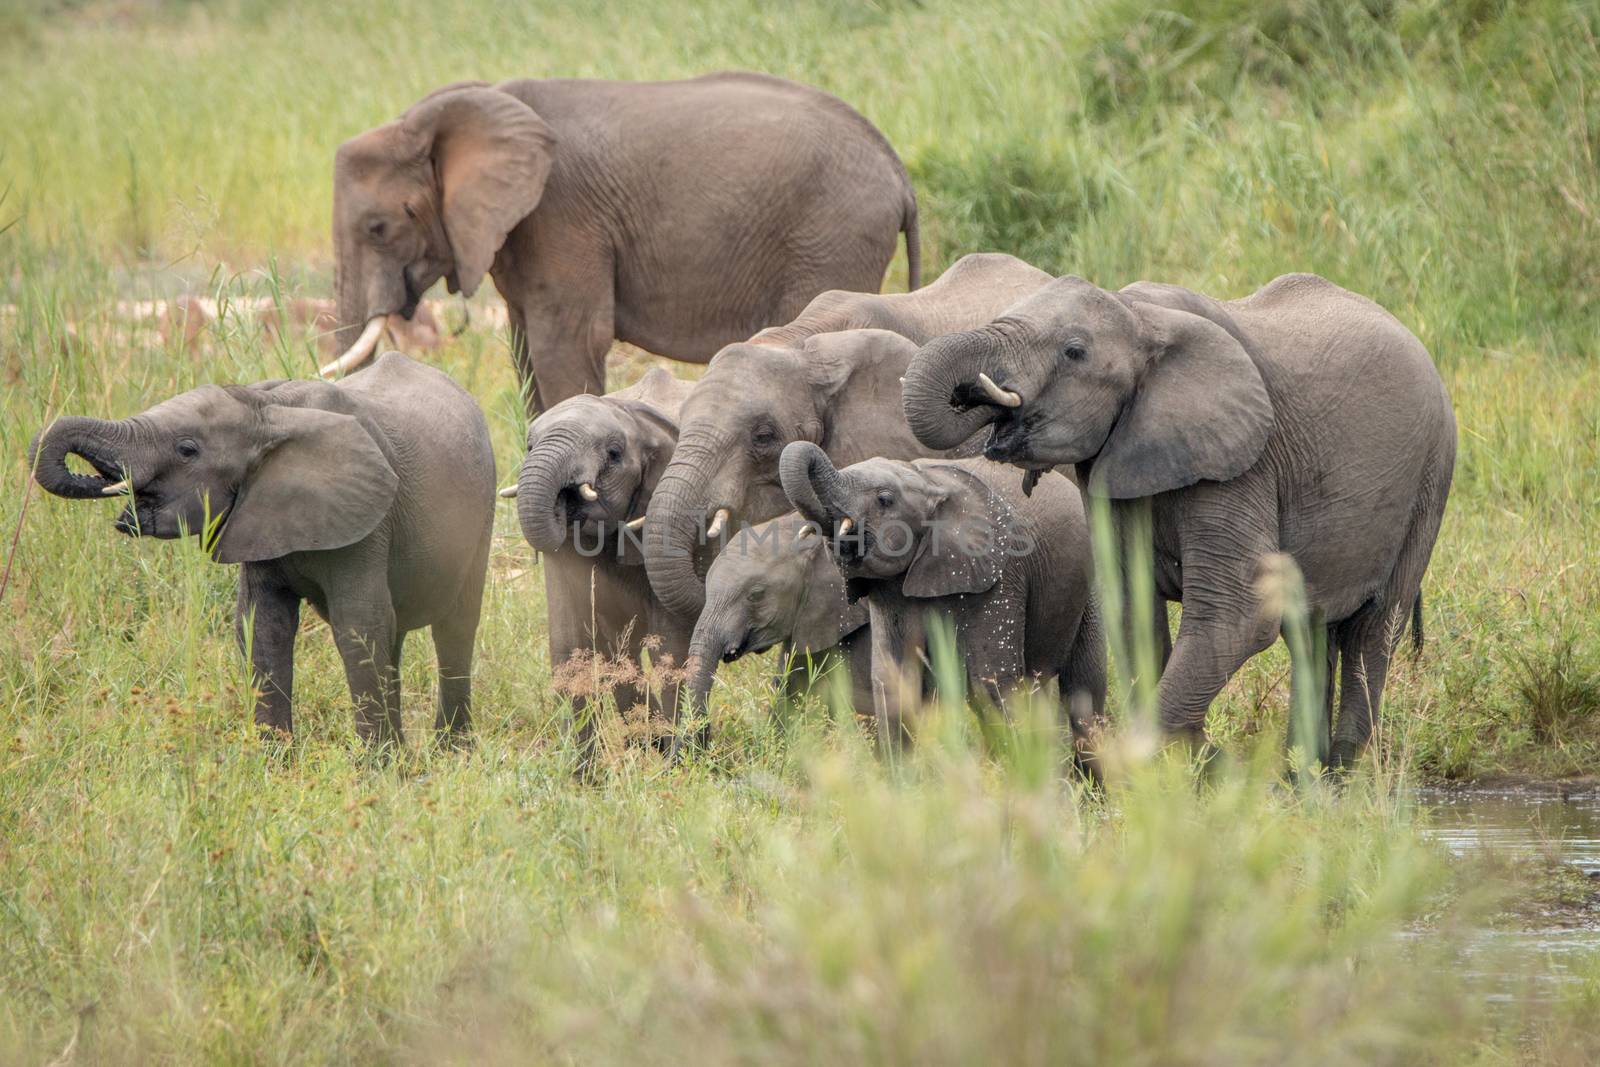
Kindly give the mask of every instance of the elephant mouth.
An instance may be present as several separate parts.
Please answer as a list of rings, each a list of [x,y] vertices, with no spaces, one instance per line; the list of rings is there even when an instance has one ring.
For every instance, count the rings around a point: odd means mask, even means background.
[[[1004,463],[1017,463],[1031,457],[1031,450],[1028,430],[1022,417],[1014,416],[997,422],[993,425],[983,453],[984,457],[990,461]]]

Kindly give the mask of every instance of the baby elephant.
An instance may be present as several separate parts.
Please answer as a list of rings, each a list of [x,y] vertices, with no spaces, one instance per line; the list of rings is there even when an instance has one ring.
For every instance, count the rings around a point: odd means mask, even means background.
[[[543,555],[552,670],[558,672],[577,657],[592,654],[637,664],[647,641],[658,642],[655,653],[683,665],[694,620],[665,609],[653,594],[643,564],[641,526],[656,485],[673,454],[678,434],[678,411],[690,385],[658,366],[631,387],[604,396],[580,395],[558,403],[532,421],[528,434],[526,455],[515,487],[502,492],[515,498],[524,538]],[[627,710],[651,695],[624,683],[612,689],[618,709]],[[676,709],[677,685],[668,683],[654,697],[662,710]],[[586,750],[593,726],[585,720],[581,740]],[[579,695],[573,705],[581,711],[587,702]]]
[[[257,689],[256,721],[266,727],[291,731],[294,643],[303,599],[328,621],[345,666],[361,738],[380,746],[403,744],[398,677],[402,640],[410,630],[431,626],[440,671],[436,728],[456,740],[469,728],[470,677],[493,519],[494,462],[484,417],[474,399],[441,372],[390,351],[367,373],[343,382],[272,380],[245,386],[202,385],[121,422],[75,417],[59,419],[34,440],[31,457],[39,484],[58,497],[85,498],[132,494],[115,527],[123,533],[168,539],[201,534],[218,563],[241,563],[235,631],[250,655]],[[98,474],[74,474],[65,464],[69,453],[86,460]]]
[[[703,721],[710,689],[719,662],[727,662],[783,644],[778,679],[781,700],[797,699],[836,669],[849,669],[853,711],[870,712],[872,705],[870,682],[871,650],[866,605],[847,603],[842,576],[812,524],[794,512],[738,532],[711,564],[706,577],[706,603],[695,625],[690,645],[688,679],[692,712]],[[702,726],[700,743],[709,740],[709,726]],[[674,755],[685,739],[680,735],[674,739]]]
[[[1029,498],[1011,469],[981,460],[866,460],[838,472],[817,445],[797,441],[786,447],[781,459],[782,486],[792,503],[825,532],[852,599],[865,596],[870,609],[873,693],[881,740],[899,740],[923,694],[919,665],[926,652],[928,617],[945,616],[953,623],[972,693],[999,705],[1007,692],[1028,681],[1058,680],[1061,703],[1082,761],[1088,724],[1103,713],[1105,682],[1104,634],[1091,586],[1092,561],[1087,525],[1079,493],[1066,478],[1043,473]]]

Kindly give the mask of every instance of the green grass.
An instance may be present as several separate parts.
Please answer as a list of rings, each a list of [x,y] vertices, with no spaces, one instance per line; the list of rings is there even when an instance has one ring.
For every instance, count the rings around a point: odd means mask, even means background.
[[[331,16],[312,3],[40,3],[0,12],[0,305],[0,538],[21,529],[0,623],[0,1062],[95,1061],[574,1061],[1593,1062],[1598,966],[1554,1003],[1491,1010],[1455,959],[1472,926],[1518,886],[1461,873],[1423,842],[1397,792],[1414,779],[1591,773],[1599,760],[1600,574],[1594,551],[1600,466],[1600,17],[1591,3],[1412,0],[1132,3],[948,2],[511,5],[499,10],[394,0]],[[326,294],[331,149],[446,80],[552,74],[669,78],[727,66],[763,68],[833,89],[877,122],[904,154],[920,192],[930,274],[966,250],[1000,248],[1113,287],[1144,276],[1237,296],[1288,270],[1313,270],[1381,301],[1418,334],[1438,359],[1462,427],[1454,491],[1427,584],[1427,651],[1395,666],[1372,764],[1342,798],[1274,786],[1287,713],[1289,659],[1280,647],[1242,671],[1211,715],[1235,769],[1197,792],[1183,769],[1136,761],[1101,802],[1059,785],[1052,752],[1024,734],[979,747],[958,716],[904,766],[880,766],[854,729],[811,714],[784,735],[766,721],[765,663],[724,672],[712,760],[672,774],[641,748],[613,747],[597,785],[575,784],[544,645],[542,583],[509,511],[500,517],[476,681],[478,747],[441,756],[421,745],[433,713],[428,643],[413,640],[403,675],[413,753],[393,768],[372,768],[355,748],[342,673],[324,625],[308,620],[299,646],[296,744],[280,757],[252,741],[246,678],[231,639],[232,575],[183,545],[131,542],[109,530],[114,505],[74,504],[25,491],[27,440],[57,412],[125,415],[200,382],[311,373],[314,353],[226,323],[192,353],[107,313],[113,301],[180,292]],[[522,421],[504,344],[475,331],[431,355],[485,404],[503,471],[518,460]]]

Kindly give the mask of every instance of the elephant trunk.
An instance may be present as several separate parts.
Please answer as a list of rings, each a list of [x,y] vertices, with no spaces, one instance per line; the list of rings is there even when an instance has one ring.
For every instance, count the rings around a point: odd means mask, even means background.
[[[915,437],[925,446],[937,449],[954,448],[1000,417],[1004,408],[994,402],[979,384],[979,376],[995,339],[982,328],[938,337],[915,354],[902,381],[902,402],[904,415]]]
[[[30,446],[29,463],[40,486],[54,495],[74,499],[97,498],[107,495],[106,490],[121,483],[125,476],[133,429],[127,421],[112,421],[73,416],[60,418],[35,437]],[[73,473],[66,465],[66,458],[71,453],[89,461],[97,473],[90,475]]]
[[[686,660],[691,711],[695,717],[701,719],[705,717],[710,690],[719,662],[741,639],[740,629],[727,611],[711,609],[703,613],[695,628]]]
[[[820,447],[810,442],[793,442],[784,449],[780,459],[780,475],[783,488],[791,503],[808,519],[831,531],[834,521],[848,516],[845,476],[838,471]]]
[[[541,552],[555,552],[564,544],[570,522],[566,489],[573,484],[580,443],[574,438],[554,428],[530,449],[519,472],[516,500],[519,522],[526,539],[532,547]]]
[[[672,459],[656,484],[647,511],[644,560],[651,587],[663,604],[675,614],[692,617],[699,613],[705,601],[704,583],[696,565],[696,551],[702,542],[703,526],[710,502],[708,496],[713,471],[723,461],[727,443],[720,435],[698,433],[681,435]],[[733,502],[717,501],[719,506]]]
[[[370,317],[356,263],[357,258],[348,247],[349,237],[340,232],[336,224],[334,237],[335,257],[335,281],[336,325],[331,337],[330,348],[340,352],[347,351],[356,341]]]

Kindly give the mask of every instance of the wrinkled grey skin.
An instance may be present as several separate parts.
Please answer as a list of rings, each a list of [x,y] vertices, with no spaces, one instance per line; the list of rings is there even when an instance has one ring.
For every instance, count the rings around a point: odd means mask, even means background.
[[[848,669],[852,692],[852,710],[863,713],[872,710],[870,679],[871,648],[866,605],[847,603],[844,582],[828,551],[826,543],[799,513],[794,512],[739,531],[711,564],[706,580],[706,603],[695,624],[687,660],[691,711],[698,721],[705,718],[709,693],[718,665],[782,645],[777,686],[786,699],[797,699],[834,669]],[[701,742],[708,740],[709,726],[702,728]]]
[[[1019,300],[1054,280],[1050,274],[1005,253],[971,253],[959,259],[931,284],[907,293],[856,292],[836,290],[819,293],[793,320],[779,326],[770,326],[750,338],[751,343],[794,346],[817,334],[857,329],[880,329],[892,331],[920,344],[946,333],[969,329],[989,321]]]
[[[653,497],[648,515],[645,557],[651,583],[662,602],[681,614],[693,616],[704,602],[703,576],[717,543],[706,544],[705,535],[715,513],[725,507],[731,514],[726,536],[746,524],[765,521],[791,510],[780,483],[778,461],[784,446],[793,441],[817,442],[837,463],[848,464],[873,456],[908,458],[939,454],[917,442],[899,409],[899,382],[918,346],[901,335],[882,330],[859,329],[813,335],[794,346],[746,343],[728,346],[719,353],[683,405],[677,449]]]
[[[211,554],[220,563],[240,563],[236,624],[241,647],[248,647],[257,686],[256,721],[265,727],[291,731],[294,646],[302,600],[329,622],[354,700],[357,732],[377,747],[403,745],[398,674],[403,637],[412,630],[430,626],[440,671],[436,728],[452,740],[464,737],[470,725],[470,675],[490,543],[495,485],[494,462],[484,418],[475,400],[443,373],[390,351],[361,376],[342,383],[274,380],[246,386],[201,386],[125,420],[60,418],[33,442],[37,481],[49,492],[69,498],[99,499],[103,488],[127,476],[135,494],[115,524],[124,533],[170,538],[206,529],[208,516],[221,517]],[[64,464],[69,453],[89,461],[98,474],[75,475]]]
[[[335,160],[333,222],[340,347],[348,346],[367,318],[392,311],[410,317],[423,293],[438,279],[470,297],[488,272],[508,305],[514,336],[513,353],[531,414],[579,393],[604,393],[606,352],[616,338],[666,357],[704,363],[720,348],[775,322],[786,322],[824,289],[877,290],[901,230],[905,231],[912,289],[918,285],[919,259],[915,196],[902,164],[880,131],[842,101],[818,90],[762,74],[727,72],[681,81],[642,83],[560,79],[451,84],[423,98],[398,120],[361,134],[339,147]]]
[[[921,663],[928,654],[927,627],[930,616],[943,616],[952,622],[972,693],[1002,708],[1005,696],[1022,684],[1058,681],[1064,722],[1071,727],[1080,762],[1086,754],[1087,728],[1103,714],[1105,687],[1104,633],[1092,590],[1092,560],[1086,519],[1078,490],[1058,473],[1044,473],[1030,497],[1023,494],[1018,479],[1001,466],[979,459],[898,461],[874,458],[840,470],[813,444],[798,442],[785,449],[781,464],[784,489],[798,510],[822,530],[853,598],[867,598],[871,630],[873,699],[882,740],[903,738],[923,694]],[[848,534],[840,530],[846,518],[853,524]]]
[[[646,639],[659,639],[655,660],[669,654],[680,667],[685,661],[694,620],[668,612],[653,595],[639,555],[638,537],[623,528],[628,521],[642,516],[676,442],[678,410],[691,385],[656,367],[635,385],[604,397],[583,395],[567,399],[533,420],[528,433],[527,450],[518,478],[517,513],[525,537],[543,556],[552,669],[558,669],[579,654],[596,653],[637,663]],[[623,685],[614,692],[618,708],[626,710],[647,699],[648,694]],[[657,695],[659,706],[675,713],[678,687],[674,683]],[[599,497],[585,502],[578,488],[587,483]],[[592,723],[584,717],[584,749],[592,735]],[[581,695],[573,700],[580,712],[588,702]]]
[[[1223,302],[1173,286],[1139,282],[1113,294],[1076,278],[1061,278],[979,329],[936,339],[919,352],[903,386],[906,416],[920,439],[933,448],[993,424],[985,455],[1031,470],[1059,463],[1076,463],[1082,483],[1109,498],[1120,526],[1147,509],[1153,524],[1157,593],[1184,605],[1179,631],[1159,683],[1160,715],[1165,728],[1199,743],[1210,703],[1236,669],[1278,637],[1281,621],[1256,593],[1264,560],[1285,552],[1304,575],[1313,632],[1327,636],[1328,659],[1339,664],[1339,721],[1332,737],[1332,676],[1323,696],[1327,719],[1312,742],[1342,768],[1357,759],[1371,733],[1395,640],[1415,603],[1441,520],[1453,472],[1456,435],[1453,408],[1421,342],[1381,307],[1314,275],[1287,275],[1242,300]],[[979,372],[1022,397],[1019,408],[988,403],[975,381]]]

